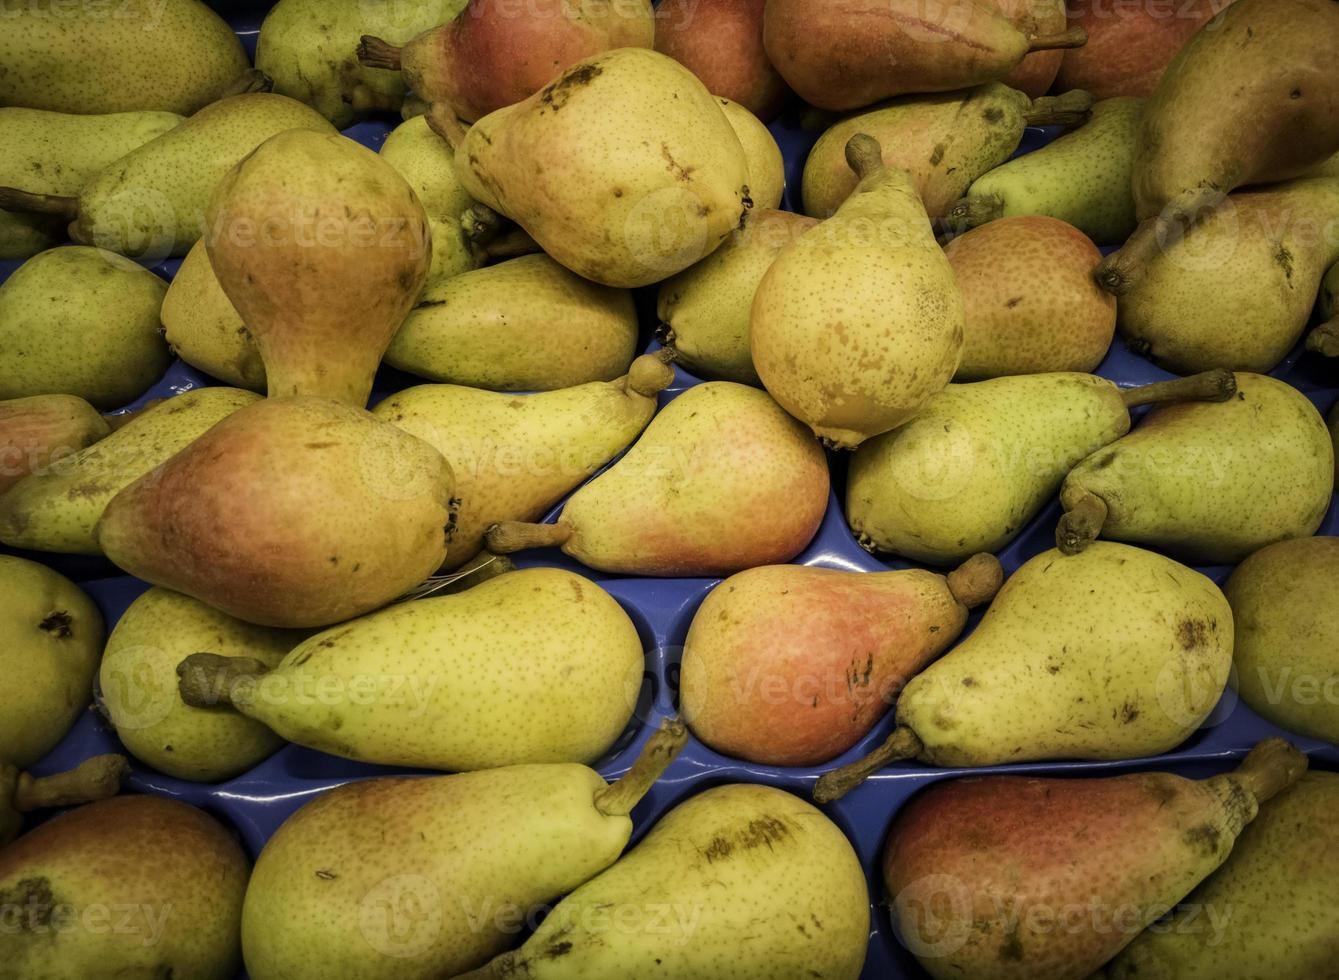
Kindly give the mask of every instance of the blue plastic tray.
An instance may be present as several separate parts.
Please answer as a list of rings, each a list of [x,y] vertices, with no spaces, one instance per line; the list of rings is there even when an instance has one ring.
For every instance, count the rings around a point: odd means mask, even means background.
[[[846,798],[824,808],[851,840],[867,872],[871,898],[871,938],[863,978],[925,978],[924,972],[894,938],[885,909],[878,865],[887,830],[896,811],[913,794],[936,780],[969,773],[1107,774],[1144,769],[1163,769],[1198,778],[1224,771],[1260,739],[1282,734],[1311,755],[1313,766],[1339,770],[1339,746],[1294,736],[1261,719],[1229,690],[1202,729],[1171,754],[1126,762],[1024,764],[973,770],[932,768],[913,762],[890,766]],[[548,565],[570,569],[599,582],[628,610],[647,649],[643,695],[633,720],[613,751],[597,768],[608,779],[624,774],[660,720],[676,713],[681,647],[696,609],[717,579],[653,580],[604,575],[582,567],[554,549],[517,556],[520,566]],[[407,771],[356,763],[291,744],[245,775],[220,784],[202,785],[170,778],[137,764],[130,782],[131,790],[172,796],[207,809],[236,827],[253,858],[284,819],[317,794],[352,780]],[[720,755],[693,739],[634,813],[637,840],[666,811],[691,794],[722,782],[762,782],[808,796],[819,770],[754,765]],[[820,531],[796,562],[861,572],[914,567],[910,562],[882,563],[858,547],[844,520],[839,503],[845,478],[845,462],[833,455],[834,491]],[[110,628],[148,585],[121,574],[104,559],[22,553],[78,579],[100,607]],[[1339,365],[1297,349],[1272,374],[1302,390],[1324,412],[1339,399]],[[122,750],[115,735],[97,713],[89,711],[54,752],[33,769],[40,774],[69,767],[96,753]],[[801,132],[794,119],[783,119],[772,127],[786,157],[788,184],[785,207],[798,211],[800,178],[805,156],[819,134]],[[1052,544],[1059,508],[1054,500],[999,557],[1008,573]],[[1172,376],[1126,349],[1119,337],[1097,373],[1122,385],[1143,384]],[[218,383],[179,361],[140,401]],[[267,3],[216,4],[238,31],[250,52]],[[396,122],[390,119],[352,126],[345,134],[376,150]],[[891,715],[833,765],[854,760],[882,741],[892,728]],[[385,369],[378,378],[373,400],[421,380]],[[638,296],[647,343],[655,320],[653,288]],[[662,405],[700,380],[676,368],[676,383],[660,397]],[[1045,145],[1057,132],[1030,129],[1019,153]],[[1339,534],[1339,507],[1332,505],[1319,534]],[[1232,569],[1214,566],[1200,569],[1221,584]],[[173,260],[154,269],[170,279],[180,262]],[[19,263],[0,263],[0,282],[9,276]],[[969,633],[981,616],[978,610],[968,622]]]

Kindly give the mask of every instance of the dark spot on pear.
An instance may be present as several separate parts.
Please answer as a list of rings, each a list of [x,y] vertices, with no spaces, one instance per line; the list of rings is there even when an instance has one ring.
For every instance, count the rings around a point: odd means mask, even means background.
[[[996,124],[1003,120],[1004,116],[1003,110],[997,107],[991,107],[984,110],[982,115],[987,123]]]
[[[733,851],[733,846],[725,839],[721,837],[715,837],[712,842],[703,853],[709,864],[722,859],[728,858]]]
[[[1022,301],[1024,297],[1013,297],[1006,302],[1006,308],[1013,309],[1017,307]]]
[[[1186,845],[1207,855],[1214,855],[1218,853],[1221,834],[1217,827],[1206,823],[1186,831],[1182,838]]]
[[[314,875],[319,879],[328,881],[335,880],[338,876],[333,872],[326,870],[317,870]]]
[[[1177,626],[1177,638],[1184,650],[1190,650],[1204,645],[1207,639],[1208,630],[1206,624],[1202,620],[1182,619]]]
[[[67,611],[56,611],[47,615],[41,622],[39,628],[57,638],[69,638],[72,634],[72,619]]]
[[[936,166],[942,161],[946,151],[946,146],[942,143],[937,143],[929,159],[930,165]]]

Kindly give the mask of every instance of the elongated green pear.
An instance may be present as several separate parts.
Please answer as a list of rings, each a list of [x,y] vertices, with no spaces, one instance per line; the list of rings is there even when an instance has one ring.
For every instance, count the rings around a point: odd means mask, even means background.
[[[258,399],[253,393],[229,388],[213,387],[188,391],[143,412],[112,434],[41,472],[24,477],[0,498],[0,541],[13,547],[55,552],[96,555],[102,552],[93,531],[107,504],[120,491],[174,455],[228,415]]]
[[[46,472],[80,450],[108,435],[111,430],[107,421],[84,399],[72,395],[50,394],[0,401],[0,495],[29,474]]]
[[[456,477],[456,493],[462,502],[446,569],[459,567],[479,552],[487,528],[500,521],[533,521],[630,444],[651,420],[656,408],[656,395],[673,381],[673,370],[657,356],[645,355],[635,361],[628,375],[614,382],[597,382],[521,398],[455,385],[428,385],[404,390],[380,402],[372,414],[428,442],[450,461]]]
[[[1169,751],[1195,731],[1218,702],[1231,669],[1233,622],[1228,602],[1210,579],[1161,555],[1125,545],[1099,542],[1077,557],[1047,550],[1026,562],[1005,583],[973,634],[911,681],[902,691],[895,710],[898,726],[884,744],[864,759],[821,776],[814,797],[823,802],[841,797],[883,765],[912,757],[937,766],[976,766],[1055,759],[1125,760]]]
[[[634,829],[629,813],[688,740],[683,725],[672,721],[649,739],[633,769],[610,786],[592,769],[577,764],[515,765],[479,772],[415,779],[377,779],[342,785],[303,807],[279,828],[259,857],[246,897],[242,927],[245,962],[253,980],[320,978],[335,972],[362,977],[453,976],[484,963],[509,945],[513,929],[534,909],[558,899],[616,862]],[[409,901],[425,916],[410,923],[399,913]]]
[[[830,493],[826,458],[815,440],[762,391],[730,382],[711,382],[690,388],[659,413],[630,451],[612,467],[569,498],[556,524],[499,523],[486,532],[487,547],[497,554],[555,545],[587,566],[603,571],[655,576],[705,576],[730,574],[753,566],[789,562],[811,541],[821,522]]]
[[[266,380],[264,364],[254,339],[220,285],[211,265],[205,242],[201,239],[192,246],[169,285],[160,313],[165,338],[172,351],[185,362],[230,385],[263,392]]]
[[[1330,505],[1334,486],[1335,458],[1324,420],[1309,400],[1292,386],[1265,376],[1238,373],[1236,396],[1221,403],[1187,403],[1155,409],[1133,432],[1084,460],[1065,478],[1060,498],[1065,510],[1055,540],[1067,554],[1080,550],[1098,536],[1156,547],[1194,563],[1234,563],[1267,544],[1314,534]]]
[[[222,702],[296,743],[361,761],[463,771],[526,763],[593,762],[609,749],[632,715],[641,686],[644,663],[642,643],[630,618],[608,593],[582,577],[561,569],[539,568],[502,574],[461,594],[406,602],[316,635],[295,647],[272,672],[258,661],[201,654],[186,658],[178,668],[183,701],[204,708]]]
[[[998,552],[1016,537],[1059,488],[1072,467],[1095,450],[1116,441],[1130,430],[1130,406],[1184,399],[1224,400],[1235,393],[1235,380],[1227,371],[1123,390],[1110,381],[1088,374],[1060,373],[1004,377],[971,384],[951,384],[932,399],[916,419],[861,446],[851,459],[846,492],[846,518],[863,547],[936,564],[953,564],[979,552]]]
[[[1307,757],[1279,738],[1259,743],[1235,771],[1198,781],[1162,772],[1080,779],[991,776],[940,782],[912,800],[894,821],[883,856],[883,877],[891,898],[893,922],[900,938],[933,977],[984,980],[1084,980],[1221,866],[1238,860],[1234,845],[1247,849],[1253,820],[1268,821],[1272,798],[1288,799],[1307,766]],[[1238,906],[1195,906],[1205,931],[1224,917],[1237,924]],[[1260,976],[1260,972],[1143,973],[1137,976]],[[1279,917],[1296,910],[1290,899],[1279,903]],[[934,908],[933,926],[925,910]]]
[[[684,269],[714,250],[739,223],[746,207],[747,159],[728,119],[700,81],[674,60],[646,48],[621,48],[579,62],[525,101],[498,110],[477,121],[457,148],[456,163],[462,185],[477,200],[519,223],[554,259],[585,278],[611,286],[631,287],[652,284]]]
[[[776,258],[758,287],[751,312],[750,343],[754,365],[765,386],[782,407],[806,424],[831,447],[849,449],[910,419],[951,379],[958,366],[963,342],[963,303],[950,265],[936,242],[925,211],[908,172],[883,165],[879,142],[859,133],[847,143],[847,158],[861,182],[832,218],[808,232]]]
[[[762,785],[730,784],[710,788],[671,810],[628,855],[561,901],[519,951],[504,953],[484,967],[461,976],[465,980],[508,977],[559,978],[659,976],[671,980],[726,976],[742,980],[819,975],[840,980],[859,977],[869,938],[869,896],[860,862],[841,830],[812,805],[782,790]]]
[[[24,814],[42,809],[64,807],[106,799],[117,793],[130,772],[129,763],[123,756],[110,754],[92,757],[71,770],[36,777],[0,759],[0,850],[19,835]],[[4,863],[0,860],[0,895],[9,895],[4,889]]]

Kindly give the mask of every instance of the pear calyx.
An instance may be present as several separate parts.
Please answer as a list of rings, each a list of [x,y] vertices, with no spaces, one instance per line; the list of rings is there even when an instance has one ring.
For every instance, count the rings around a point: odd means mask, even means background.
[[[12,808],[21,813],[38,809],[67,806],[93,802],[113,796],[118,792],[130,771],[128,760],[120,754],[105,754],[88,759],[72,770],[43,777],[34,777],[26,773],[20,773],[15,784]]]
[[[1107,502],[1091,492],[1085,492],[1067,511],[1061,518],[1057,526],[1056,537],[1057,548],[1065,555],[1076,555],[1083,551],[1099,536],[1109,512]]]
[[[182,660],[176,668],[179,692],[183,702],[189,706],[202,708],[233,704],[233,690],[236,683],[244,678],[254,678],[268,673],[270,668],[260,660],[244,657],[226,657],[210,653],[194,653]]]
[[[37,194],[6,186],[0,186],[0,210],[55,216],[66,221],[75,221],[78,216],[78,198],[71,196]]]
[[[880,746],[861,759],[823,774],[818,780],[813,791],[813,799],[820,804],[839,800],[861,784],[871,775],[889,763],[901,760],[916,758],[923,748],[922,740],[909,728],[899,725]]]
[[[513,521],[504,521],[489,527],[485,533],[486,548],[496,554],[507,554],[537,548],[561,546],[569,540],[573,532],[569,524],[537,524]]]
[[[502,215],[485,205],[476,203],[464,212],[461,217],[461,224],[467,239],[476,244],[481,244],[491,240],[499,234],[506,221]]]
[[[1223,402],[1236,395],[1237,387],[1235,375],[1230,371],[1223,369],[1216,369],[1185,377],[1122,390],[1121,395],[1127,409],[1150,404],[1189,401]]]
[[[1239,766],[1228,778],[1236,780],[1262,804],[1296,782],[1307,770],[1309,763],[1307,756],[1282,738],[1273,737],[1255,745]]]
[[[667,388],[674,381],[674,372],[671,366],[675,353],[672,349],[664,348],[654,354],[644,354],[634,360],[624,380],[624,387],[626,391],[645,397],[653,397]]]
[[[1306,344],[1307,349],[1327,357],[1339,357],[1339,318],[1319,326],[1308,336]]]
[[[1000,195],[992,194],[983,196],[964,197],[951,206],[946,216],[947,223],[953,228],[961,228],[972,229],[999,219],[1003,216],[1005,204]]]
[[[1087,43],[1088,37],[1086,30],[1080,27],[1075,27],[1062,32],[1050,34],[1033,36],[1029,38],[1029,52],[1060,49],[1069,49],[1082,47]]]
[[[1002,586],[1004,579],[1004,571],[998,559],[990,553],[979,553],[971,557],[946,576],[947,585],[955,600],[968,610],[991,601]]]
[[[360,63],[366,67],[397,71],[401,70],[401,48],[375,36],[362,34],[357,49],[357,56]]]
[[[1037,98],[1023,114],[1027,126],[1041,126],[1056,125],[1069,127],[1084,124],[1090,117],[1095,98],[1086,91],[1075,89],[1057,96],[1045,96]]]
[[[665,720],[660,728],[647,743],[630,770],[615,782],[595,794],[594,805],[605,816],[627,816],[678,755],[688,741],[687,727],[680,718]]]

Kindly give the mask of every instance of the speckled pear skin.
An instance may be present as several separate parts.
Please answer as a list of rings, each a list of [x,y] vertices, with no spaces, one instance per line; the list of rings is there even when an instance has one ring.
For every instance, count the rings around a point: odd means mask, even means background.
[[[161,377],[171,361],[160,331],[159,311],[167,285],[161,278],[119,255],[89,247],[71,246],[53,249],[30,258],[0,286],[0,398],[7,399],[46,394],[76,395],[103,409],[117,408],[136,398]]]
[[[861,446],[852,457],[847,482],[846,515],[853,532],[867,548],[934,564],[951,564],[979,552],[995,553],[1007,545],[1054,494],[1074,464],[1128,432],[1131,420],[1117,387],[1105,379],[1078,373],[1055,373],[1000,378],[972,384],[951,384],[931,399],[918,418]]]
[[[1236,618],[1236,686],[1243,699],[1258,713],[1286,730],[1339,744],[1339,588],[1339,538],[1322,536],[1278,542],[1256,552],[1239,565],[1223,588]]]
[[[53,552],[96,555],[102,553],[93,530],[109,501],[121,490],[181,450],[223,418],[258,399],[253,393],[225,387],[211,387],[188,391],[144,412],[116,431],[44,472],[26,476],[0,498],[0,541],[13,547]]]
[[[993,4],[1023,32],[1043,35],[1063,33],[1069,26],[1065,0],[990,0]],[[1041,50],[1027,54],[1020,63],[1002,79],[1003,83],[1035,99],[1052,90],[1055,79],[1066,53],[1062,50]],[[1076,86],[1055,87],[1055,91],[1068,91]]]
[[[289,740],[343,757],[385,764],[463,771],[526,763],[593,762],[609,749],[631,717],[640,689],[644,665],[643,645],[631,620],[614,599],[587,579],[560,569],[531,569],[498,576],[461,594],[404,603],[318,634],[292,650],[277,669],[249,687],[233,688],[232,702],[239,711],[264,723]],[[315,703],[297,696],[304,690],[328,689],[338,693]],[[369,676],[375,679],[372,701],[358,692]]]
[[[897,721],[912,730],[924,746],[919,758],[937,766],[978,766],[1053,759],[1125,759],[1167,753],[1194,732],[1216,704],[1226,684],[1232,661],[1232,612],[1221,592],[1208,577],[1157,554],[1121,544],[1096,542],[1080,555],[1066,556],[1053,549],[1026,561],[1006,582],[972,635],[908,683],[897,704]]]
[[[135,257],[183,256],[204,233],[206,209],[215,186],[229,170],[270,136],[293,128],[332,134],[335,129],[313,109],[294,100],[268,93],[254,93],[224,98],[205,107],[177,127],[135,149],[88,181],[78,195],[79,218],[71,233],[76,240]]]
[[[308,634],[301,631],[278,630],[244,623],[188,596],[165,589],[151,588],[130,605],[109,636],[99,669],[101,705],[122,744],[137,759],[161,773],[191,781],[214,782],[246,772],[282,746],[284,741],[263,725],[232,712],[190,707],[178,695],[177,664],[195,652],[209,652],[217,655],[254,658],[272,668]]]
[[[751,310],[750,340],[754,366],[767,389],[787,411],[805,423],[830,446],[847,450],[910,419],[950,380],[958,366],[963,343],[963,303],[950,265],[937,243],[911,177],[904,170],[881,166],[875,141],[867,139],[863,158],[853,157],[865,176],[832,218],[814,228],[778,256],[759,285]]]
[[[1189,911],[1179,913],[1167,930],[1142,933],[1107,967],[1103,975],[1111,980],[1135,977],[1145,980],[1309,980],[1332,972],[1339,949],[1339,912],[1332,898],[1339,890],[1339,837],[1333,817],[1339,805],[1339,774],[1311,771],[1260,809],[1259,815],[1241,834],[1226,863],[1187,897],[1188,908],[1215,910],[1217,923],[1203,913],[1191,920]]]
[[[101,170],[144,143],[175,127],[184,118],[171,112],[135,112],[81,115],[12,107],[0,108],[0,144],[7,148],[0,166],[0,185],[18,187],[33,193],[55,195],[77,195],[84,183]],[[25,259],[55,244],[65,238],[58,219],[0,210],[0,260]]]
[[[1101,498],[1110,510],[1100,532],[1105,538],[1152,546],[1197,564],[1230,564],[1275,541],[1312,535],[1319,527],[1332,500],[1335,464],[1333,450],[1323,419],[1308,399],[1291,386],[1265,376],[1238,372],[1236,397],[1220,403],[1183,403],[1154,409],[1132,433],[1083,460],[1067,477],[1061,491],[1061,504],[1070,511],[1086,493]]]
[[[428,284],[385,351],[387,364],[435,381],[506,391],[548,391],[596,381],[611,381],[626,373],[636,351],[638,324],[631,292],[586,281],[545,254],[535,253]]]
[[[747,163],[749,195],[755,209],[775,209],[780,207],[785,185],[784,162],[780,148],[765,125],[745,107],[722,97],[717,97],[717,101],[740,141]]]
[[[524,976],[542,980],[565,978],[656,976],[674,980],[756,980],[817,974],[833,980],[853,980],[860,975],[869,936],[869,896],[860,862],[840,829],[812,805],[782,790],[760,785],[728,784],[707,790],[672,809],[627,856],[565,898],[519,950],[504,954],[463,980]],[[620,915],[601,915],[602,909],[627,910]]]
[[[73,395],[50,394],[0,401],[0,495],[30,473],[47,471],[75,453],[109,434],[111,430],[106,420],[85,400]]]
[[[729,382],[708,382],[685,391],[656,416],[636,444],[614,466],[578,491],[565,506],[559,521],[573,529],[564,551],[588,566],[607,572],[670,577],[727,575],[749,567],[790,561],[810,542],[819,527],[830,495],[827,462],[820,445],[762,391]]]
[[[762,385],[753,364],[749,343],[749,324],[753,298],[759,284],[777,255],[818,222],[793,212],[754,209],[721,247],[695,265],[660,284],[656,314],[672,333],[667,338],[677,353],[677,362],[690,372],[704,378]]]
[[[72,113],[108,113],[152,109],[188,115],[215,99],[250,66],[242,45],[231,27],[202,0],[156,0],[152,2],[120,5],[24,3],[11,5],[6,11],[7,32],[0,44],[0,63],[8,69],[0,79],[0,104]]]
[[[212,267],[204,241],[198,241],[190,249],[168,287],[160,313],[166,341],[174,353],[187,363],[230,385],[260,392],[265,390],[265,368],[255,341],[220,285]]]
[[[655,283],[686,268],[714,250],[738,224],[746,208],[748,165],[742,146],[716,100],[694,76],[672,59],[645,48],[622,48],[581,61],[532,97],[482,118],[470,129],[455,156],[461,184],[474,198],[518,222],[557,261],[587,279],[612,286],[633,287]]]
[[[8,764],[24,770],[48,754],[92,701],[92,680],[101,652],[105,627],[98,608],[77,585],[45,566],[13,556],[0,556],[0,593],[6,598],[0,606],[0,630],[7,639],[0,650],[0,668],[7,680],[0,692],[0,766]]]
[[[1198,781],[1158,772],[1078,779],[993,776],[942,781],[915,797],[894,820],[881,862],[895,928],[933,978],[971,977],[975,980],[1084,980],[1223,863],[1243,829],[1257,816],[1260,800],[1270,794],[1244,769]],[[1298,777],[1307,760],[1277,740],[1256,750],[1273,749],[1290,758],[1280,782]],[[937,914],[922,918],[931,906]]]
[[[1330,432],[1332,445],[1336,463],[1335,474],[1336,482],[1339,482],[1339,403],[1337,403],[1331,410],[1328,417],[1328,427]]]

